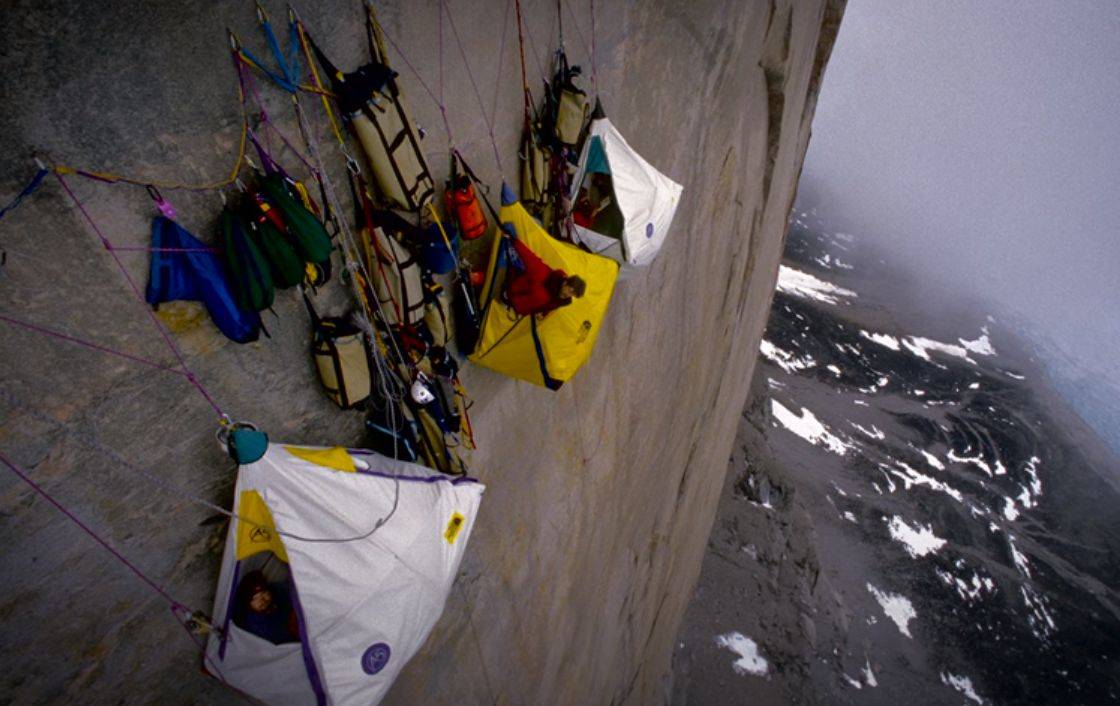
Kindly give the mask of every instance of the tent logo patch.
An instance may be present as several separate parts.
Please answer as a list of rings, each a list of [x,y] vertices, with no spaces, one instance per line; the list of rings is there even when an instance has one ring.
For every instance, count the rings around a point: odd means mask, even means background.
[[[385,643],[379,642],[370,646],[363,654],[361,658],[361,664],[363,671],[369,675],[375,675],[383,669],[389,661],[391,654],[390,647]]]
[[[268,529],[259,526],[253,528],[250,533],[250,540],[254,543],[267,543],[271,541],[271,534]]]
[[[590,321],[585,320],[582,324],[579,331],[576,342],[578,344],[582,343],[589,337],[592,327],[592,325]]]
[[[454,544],[460,532],[465,521],[465,517],[460,512],[454,512],[448,523],[443,535],[448,544]]]

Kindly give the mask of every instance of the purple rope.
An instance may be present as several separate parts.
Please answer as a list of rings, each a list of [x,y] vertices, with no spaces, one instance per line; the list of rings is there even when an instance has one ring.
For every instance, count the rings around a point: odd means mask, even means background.
[[[595,0],[589,0],[590,4],[591,30],[591,53],[590,57],[591,67],[591,76],[593,91],[598,95],[597,81],[596,58],[596,33],[595,10]]]
[[[560,0],[563,5],[568,9],[568,12],[572,19],[571,23],[574,27],[585,51],[591,53],[591,50],[580,29],[578,21],[574,12],[569,4],[564,0]]]
[[[512,0],[507,0],[505,12],[503,19],[503,25],[498,54],[498,65],[495,74],[495,81],[493,94],[492,109],[490,115],[491,122],[496,121],[497,102],[501,84],[502,72],[504,61],[504,50],[509,22],[509,12],[512,4]]]
[[[110,249],[115,252],[148,252],[189,253],[193,252],[210,253],[219,253],[218,249],[210,247],[196,248],[155,248],[144,246],[119,246],[113,245]]]
[[[90,527],[58,501],[36,482],[30,478],[28,474],[0,452],[0,461],[33,490],[53,506],[74,524],[168,603],[173,616],[197,647],[202,650],[203,659],[213,667],[219,680],[229,685],[220,669],[206,653],[204,646],[182,618],[182,614],[192,614],[190,608],[178,601]]]
[[[75,337],[55,330],[0,314],[0,320],[41,334],[93,349],[105,353],[113,355],[174,374],[186,376],[184,371],[125,352]]]
[[[524,26],[525,30],[525,35],[528,37],[532,55],[537,66],[539,72],[543,81],[548,82],[549,77],[543,68],[538,49],[531,30],[530,24],[527,21]],[[548,35],[551,35],[554,27],[554,23],[550,24]]]
[[[419,82],[434,103],[440,106],[440,102],[435,94],[423,79],[421,75],[409,60],[405,54],[393,40],[391,36],[382,27],[382,34],[389,43],[416,77]]]
[[[245,72],[243,83],[249,85],[251,94],[260,111],[261,119],[260,123],[273,132],[281,141],[313,175],[318,176],[318,172],[308,160],[276,126],[269,117],[265,109],[251,72],[246,71],[246,67],[243,61],[237,60],[237,68],[240,82],[242,72]],[[268,135],[265,131],[266,150],[269,159],[275,162],[271,155],[271,146],[268,140]]]
[[[466,70],[481,113],[488,132],[499,173],[504,172],[494,133],[493,124],[487,116],[483,100],[457,29],[450,8],[447,8],[447,15],[450,26]],[[440,4],[445,5],[444,0],[440,0]]]
[[[405,54],[393,40],[391,36],[382,27],[382,34],[414,75],[427,94],[439,109],[448,139],[449,145],[454,146],[454,141],[445,106],[424,80],[421,75]],[[440,50],[442,56],[442,44]]]
[[[168,602],[173,609],[188,610],[186,606],[180,603],[165,590],[101,537],[92,529],[47,492],[0,451],[0,461],[44,499],[52,505],[121,563],[159,595]]]
[[[112,244],[94,221],[84,206],[78,199],[63,176],[56,171],[55,175],[64,190],[75,205],[113,259],[122,275],[149,317],[152,323],[176,358],[185,376],[206,400],[219,416],[224,416],[223,411],[210,394],[189,368],[182,353],[173,341],[156,316],[153,310],[147,306],[145,298],[121,259],[113,250]]]

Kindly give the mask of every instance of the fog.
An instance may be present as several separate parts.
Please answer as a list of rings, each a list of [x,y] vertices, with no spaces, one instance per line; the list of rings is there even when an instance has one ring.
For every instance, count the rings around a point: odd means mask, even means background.
[[[912,269],[924,289],[963,292],[1026,321],[1036,334],[1050,340],[1083,372],[1120,384],[1120,121],[1120,2],[1059,2],[850,0],[824,82],[802,181],[804,189],[825,195],[819,213],[873,242],[889,261]]]

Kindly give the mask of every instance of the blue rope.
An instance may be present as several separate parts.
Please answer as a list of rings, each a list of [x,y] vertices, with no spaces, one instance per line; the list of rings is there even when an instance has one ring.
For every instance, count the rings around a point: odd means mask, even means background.
[[[294,95],[299,89],[300,79],[300,65],[298,51],[299,46],[298,29],[294,21],[289,24],[288,53],[286,57],[283,52],[268,20],[262,20],[260,23],[270,50],[281,73],[276,72],[265,67],[261,61],[247,49],[242,47],[241,52],[260,70],[282,89]]]
[[[2,209],[0,209],[0,219],[18,207],[24,199],[33,194],[40,186],[43,180],[50,171],[45,168],[40,168],[18,196]]]

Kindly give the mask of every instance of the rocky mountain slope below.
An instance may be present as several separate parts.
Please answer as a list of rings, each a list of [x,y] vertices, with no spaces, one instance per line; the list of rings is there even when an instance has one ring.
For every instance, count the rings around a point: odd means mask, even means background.
[[[677,651],[676,703],[960,704],[1115,703],[1120,697],[1120,527],[1115,510],[1120,497],[1119,461],[1054,388],[1015,332],[996,318],[944,302],[922,309],[907,303],[902,288],[848,235],[829,232],[807,212],[796,214],[748,405],[742,418],[713,536]]]

